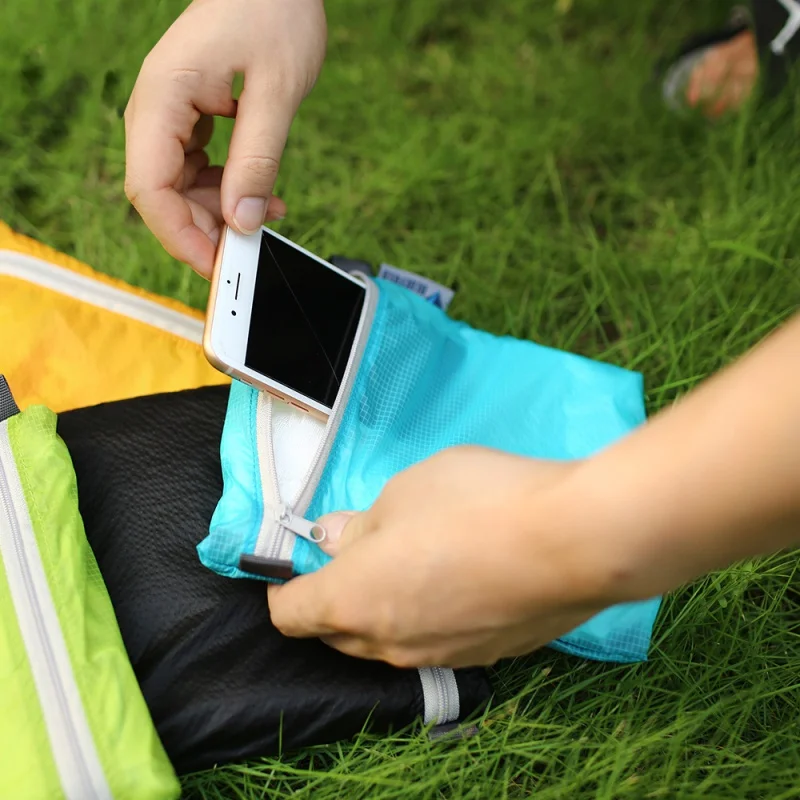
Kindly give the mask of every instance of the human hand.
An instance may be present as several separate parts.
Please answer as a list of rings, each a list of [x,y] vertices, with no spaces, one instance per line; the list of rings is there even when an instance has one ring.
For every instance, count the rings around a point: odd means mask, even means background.
[[[546,645],[608,606],[657,596],[701,575],[743,559],[796,546],[800,540],[800,371],[794,369],[800,352],[800,314],[744,357],[619,441],[581,463],[535,461],[475,448],[453,448],[393,478],[369,512],[350,516],[342,532],[343,517],[334,515],[322,521],[334,542],[325,544],[334,559],[319,571],[267,589],[273,622],[287,636],[320,637],[344,652],[408,667],[484,665]]]
[[[622,550],[591,534],[595,520],[570,492],[570,481],[577,463],[536,461],[476,448],[459,448],[443,452],[392,479],[370,511],[356,515],[333,515],[322,520],[329,534],[324,545],[334,559],[319,571],[267,589],[273,622],[284,634],[296,637],[319,637],[345,653],[406,667],[489,665],[503,657],[525,654],[572,630],[604,607],[614,604],[622,587],[615,559]]]
[[[126,133],[126,194],[146,223],[171,255],[209,277],[223,220],[242,233],[254,233],[265,220],[282,218],[286,211],[285,203],[271,195],[292,119],[318,77],[325,54],[326,24],[322,0],[194,0],[145,59],[125,113]],[[211,166],[204,150],[211,138],[214,116],[236,117],[226,167]],[[244,88],[238,102],[232,96],[232,84],[236,73],[244,73]]]

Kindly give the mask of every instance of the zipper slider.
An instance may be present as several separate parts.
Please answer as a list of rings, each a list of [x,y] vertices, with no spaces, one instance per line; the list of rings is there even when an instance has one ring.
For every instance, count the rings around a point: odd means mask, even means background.
[[[327,534],[325,528],[304,518],[294,514],[293,510],[289,506],[282,504],[272,509],[274,520],[282,526],[293,533],[311,542],[318,544],[325,540]]]

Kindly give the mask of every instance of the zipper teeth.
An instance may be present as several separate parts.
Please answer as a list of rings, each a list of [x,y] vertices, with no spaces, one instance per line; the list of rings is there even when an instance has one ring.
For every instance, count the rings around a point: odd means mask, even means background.
[[[256,434],[259,440],[258,449],[265,462],[260,468],[262,476],[266,470],[272,488],[276,503],[280,504],[282,500],[278,481],[273,439],[273,399],[269,396],[262,393],[258,397]],[[266,557],[270,559],[277,559],[282,547],[284,536],[284,530],[280,523],[274,522],[276,528],[270,541]]]
[[[442,669],[442,677],[448,696],[446,722],[454,722],[461,716],[460,699],[460,693],[455,673],[453,669]]]
[[[423,715],[425,724],[441,725],[457,721],[460,715],[460,700],[458,686],[454,671],[448,668],[436,667],[418,669],[423,691]]]
[[[154,301],[106,284],[65,268],[54,265],[36,257],[10,251],[0,250],[0,273],[28,281],[89,304],[118,313],[173,334],[197,344],[202,341],[203,323],[177,310],[162,306]]]
[[[46,666],[46,675],[57,703],[58,730],[53,730],[54,713],[43,713],[53,749],[61,751],[54,754],[62,785],[68,797],[80,800],[111,797],[107,783],[99,792],[87,761],[90,757],[99,766],[97,752],[87,755],[81,744],[79,733],[68,702],[65,678],[60,669],[47,631],[42,608],[43,599],[37,589],[31,570],[21,528],[16,513],[18,506],[9,476],[12,457],[7,424],[0,425],[0,508],[4,514],[23,584],[26,597],[17,600],[30,606],[35,623],[35,652],[31,652],[31,640],[23,637],[31,667],[41,658]],[[42,703],[42,689],[34,671],[34,681]],[[64,758],[62,747],[69,749],[68,758]],[[99,774],[105,784],[105,777],[100,766]],[[65,769],[71,770],[69,776],[64,775]],[[7,571],[16,566],[6,564]],[[3,526],[0,526],[0,538],[3,534]],[[54,711],[43,707],[43,712]]]
[[[439,704],[439,718],[440,724],[448,719],[449,713],[449,707],[447,694],[440,668],[435,666],[432,670],[436,686],[437,697]]]

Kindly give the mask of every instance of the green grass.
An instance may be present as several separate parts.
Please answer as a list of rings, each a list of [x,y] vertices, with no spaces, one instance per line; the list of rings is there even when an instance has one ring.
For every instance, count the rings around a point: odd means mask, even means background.
[[[278,187],[290,208],[281,230],[323,256],[335,252],[415,269],[461,285],[451,313],[494,332],[514,334],[643,371],[653,412],[735,357],[790,314],[800,304],[800,113],[792,108],[758,108],[717,126],[675,118],[662,110],[649,79],[652,62],[695,28],[725,16],[725,3],[581,0],[560,14],[554,0],[403,0],[330,0],[330,56],[322,78],[294,126]],[[374,736],[186,779],[186,795],[194,798],[335,797],[505,798],[535,793],[537,798],[794,798],[800,796],[800,608],[795,556],[782,555],[714,575],[670,598],[660,616],[650,663],[627,667],[588,664],[546,651],[496,670],[497,697],[480,737],[453,744],[430,744],[419,729],[384,738]],[[142,58],[183,5],[179,2],[105,0],[4,0],[0,17],[0,216],[21,230],[126,280],[203,306],[206,284],[166,256],[125,203],[123,133],[120,115]],[[226,150],[222,134],[213,145],[218,159]]]

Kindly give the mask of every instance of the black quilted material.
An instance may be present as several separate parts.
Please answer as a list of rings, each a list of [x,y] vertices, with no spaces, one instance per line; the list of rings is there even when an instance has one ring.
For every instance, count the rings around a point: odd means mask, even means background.
[[[19,411],[7,382],[4,376],[0,374],[0,423],[12,416],[16,415]]]
[[[112,403],[61,414],[58,428],[70,451],[77,475],[80,508],[90,542],[114,605],[125,645],[166,750],[179,773],[278,752],[280,742],[285,750],[349,737],[360,731],[369,718],[372,731],[386,731],[409,724],[422,713],[422,694],[418,674],[344,656],[315,641],[287,640],[270,623],[263,582],[222,579],[199,564],[194,546],[204,537],[222,489],[218,447],[229,393],[225,386]],[[471,712],[488,698],[489,687],[483,670],[459,672],[462,715]]]

